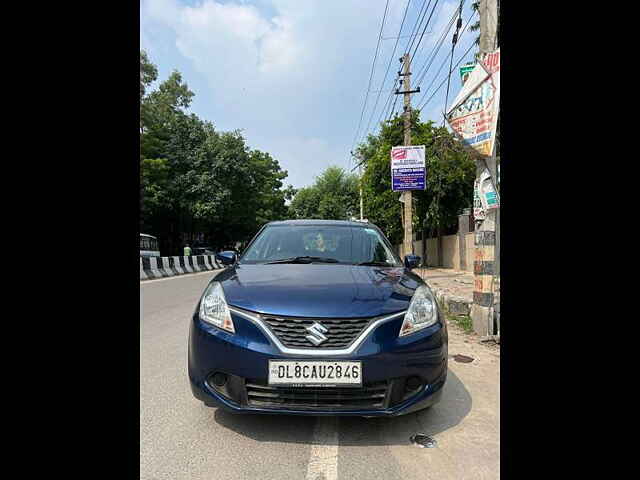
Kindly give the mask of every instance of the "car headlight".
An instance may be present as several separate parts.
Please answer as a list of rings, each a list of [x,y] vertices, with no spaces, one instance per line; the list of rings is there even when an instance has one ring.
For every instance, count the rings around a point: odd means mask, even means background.
[[[404,319],[399,335],[402,336],[410,334],[427,327],[434,325],[438,319],[437,305],[433,296],[429,290],[424,284],[416,289]]]
[[[235,329],[221,284],[218,282],[212,282],[206,289],[203,295],[200,305],[200,310],[199,315],[201,320],[205,322],[232,333],[235,333]]]

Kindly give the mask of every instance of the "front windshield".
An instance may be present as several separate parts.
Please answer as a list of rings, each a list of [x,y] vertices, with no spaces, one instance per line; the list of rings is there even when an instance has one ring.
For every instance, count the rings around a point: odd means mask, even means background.
[[[339,263],[348,264],[373,263],[386,264],[393,266],[401,266],[401,262],[384,240],[378,231],[373,228],[344,226],[304,226],[282,225],[266,227],[255,241],[250,245],[239,262],[245,264],[257,264],[298,257],[316,257],[334,259]]]

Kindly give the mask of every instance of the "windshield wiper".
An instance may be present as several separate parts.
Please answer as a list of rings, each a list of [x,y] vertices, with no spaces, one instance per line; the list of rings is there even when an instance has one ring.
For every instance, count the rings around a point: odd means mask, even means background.
[[[354,264],[357,266],[394,266],[394,265],[388,262],[378,261],[369,261],[367,262],[362,262]]]
[[[299,256],[287,258],[266,262],[266,264],[275,264],[294,263],[298,263],[305,264],[314,262],[331,263],[338,263],[339,261],[333,258],[320,257],[310,256]]]

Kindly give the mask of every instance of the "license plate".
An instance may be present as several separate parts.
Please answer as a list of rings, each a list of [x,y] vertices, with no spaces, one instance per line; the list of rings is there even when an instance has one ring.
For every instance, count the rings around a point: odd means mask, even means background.
[[[362,368],[361,361],[319,361],[269,360],[268,384],[275,386],[305,386],[310,387],[317,386],[321,387],[342,386],[362,387]]]

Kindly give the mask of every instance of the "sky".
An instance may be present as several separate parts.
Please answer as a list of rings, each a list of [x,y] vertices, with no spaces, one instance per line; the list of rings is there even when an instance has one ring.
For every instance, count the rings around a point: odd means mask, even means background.
[[[310,185],[331,164],[350,170],[356,165],[349,152],[367,132],[376,133],[379,129],[378,120],[389,95],[409,38],[401,38],[391,59],[396,40],[385,38],[397,36],[408,1],[409,5],[402,34],[409,36],[416,22],[423,0],[390,0],[370,89],[359,134],[355,139],[387,0],[140,0],[140,48],[146,50],[152,62],[158,67],[159,81],[166,79],[172,70],[178,70],[195,95],[189,110],[205,120],[211,121],[218,131],[241,130],[249,147],[269,152],[289,174],[285,182],[298,188]],[[421,86],[421,93],[412,95],[412,107],[420,106],[447,76],[449,61],[443,62],[450,52],[454,25],[425,75],[420,75],[459,4],[459,0],[429,0],[428,18],[434,5],[435,10],[412,63],[412,89]],[[442,124],[446,82],[424,108],[420,118]],[[467,28],[455,47],[454,65],[478,35]],[[452,73],[448,101],[449,107],[461,87],[460,76],[456,67]],[[472,14],[471,1],[464,1],[461,32]],[[473,59],[474,47],[462,60],[461,65]],[[400,110],[403,98],[398,98],[395,110]],[[383,86],[382,81],[390,61],[389,72]],[[433,79],[442,64],[441,72]],[[470,23],[477,21],[477,14]]]

